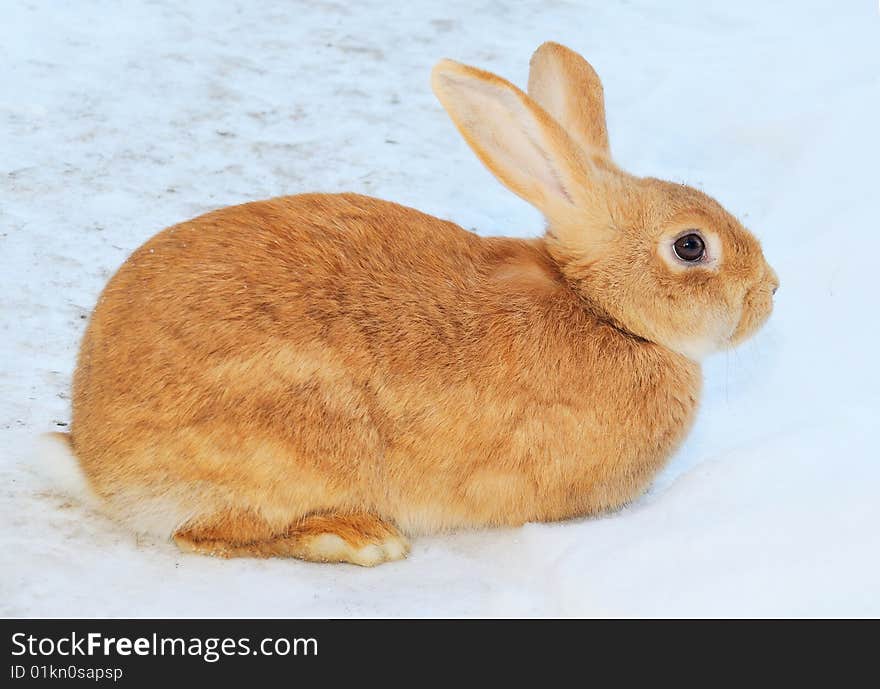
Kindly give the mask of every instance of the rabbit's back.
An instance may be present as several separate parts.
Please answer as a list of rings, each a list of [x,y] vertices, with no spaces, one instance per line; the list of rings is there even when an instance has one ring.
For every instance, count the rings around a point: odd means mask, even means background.
[[[154,419],[166,413],[178,424],[189,416],[217,415],[223,395],[206,396],[206,389],[220,382],[236,388],[240,378],[248,384],[272,385],[253,369],[283,371],[285,380],[299,370],[307,380],[312,367],[324,375],[344,367],[346,374],[372,375],[378,366],[398,376],[421,375],[439,366],[447,376],[467,375],[468,350],[484,339],[486,296],[481,286],[502,255],[537,254],[527,242],[483,239],[452,224],[399,205],[362,196],[311,194],[273,199],[222,209],[164,230],[135,251],[106,286],[93,313],[83,343],[75,382],[74,423],[82,427],[81,414],[100,406],[102,414],[135,413]]]

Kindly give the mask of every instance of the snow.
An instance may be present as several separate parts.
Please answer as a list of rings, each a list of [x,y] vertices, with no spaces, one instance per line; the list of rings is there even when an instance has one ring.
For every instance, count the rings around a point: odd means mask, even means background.
[[[875,3],[749,2],[442,2],[140,2],[31,0],[4,4],[0,29],[0,384],[0,515],[0,613],[9,616],[873,616],[880,615],[880,458],[876,433],[880,394],[876,263],[880,246],[877,200],[880,151],[880,15]],[[543,229],[540,216],[493,180],[458,137],[427,85],[430,67],[443,56],[475,64],[525,84],[530,51],[550,38],[571,46],[589,58],[605,82],[612,149],[619,163],[633,172],[692,183],[714,195],[757,233],[782,280],[774,317],[746,346],[706,361],[704,401],[694,432],[644,497],[627,509],[598,519],[417,539],[409,559],[370,570],[287,561],[224,561],[181,554],[169,543],[140,540],[98,514],[46,489],[36,475],[28,452],[35,436],[69,421],[69,385],[79,339],[100,288],[129,253],[159,229],[224,204],[305,191],[355,191],[399,201],[488,234],[534,235]]]

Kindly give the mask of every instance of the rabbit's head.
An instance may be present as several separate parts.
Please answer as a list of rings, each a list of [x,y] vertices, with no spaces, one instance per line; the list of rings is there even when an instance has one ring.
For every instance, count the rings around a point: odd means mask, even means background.
[[[568,281],[591,307],[624,330],[697,360],[707,354],[737,344],[754,333],[769,316],[779,279],[764,259],[759,241],[711,197],[686,185],[630,175],[616,166],[610,158],[601,82],[591,66],[579,55],[559,44],[545,43],[533,54],[527,95],[496,75],[445,59],[433,71],[432,82],[435,93],[472,149],[503,184],[540,210],[548,221],[546,245]]]

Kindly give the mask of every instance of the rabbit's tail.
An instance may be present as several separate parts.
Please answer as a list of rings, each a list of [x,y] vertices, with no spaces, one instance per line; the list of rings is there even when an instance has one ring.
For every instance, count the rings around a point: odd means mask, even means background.
[[[92,489],[84,472],[73,450],[71,433],[52,432],[43,434],[39,437],[34,455],[34,467],[50,488],[82,502],[94,506],[101,502]]]
[[[121,522],[137,533],[167,538],[183,525],[202,514],[216,513],[216,500],[191,488],[131,487],[115,484],[110,497],[98,494],[74,452],[72,435],[68,433],[51,432],[39,435],[32,459],[32,466],[47,490],[74,500],[89,508]]]

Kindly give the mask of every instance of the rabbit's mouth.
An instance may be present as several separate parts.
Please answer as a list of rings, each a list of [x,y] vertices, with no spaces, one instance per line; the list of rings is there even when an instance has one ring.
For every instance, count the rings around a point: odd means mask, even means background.
[[[767,276],[749,290],[744,297],[740,320],[729,340],[729,346],[736,346],[755,334],[764,324],[772,313],[773,305],[773,296],[778,287],[779,283],[773,270],[769,268]]]

